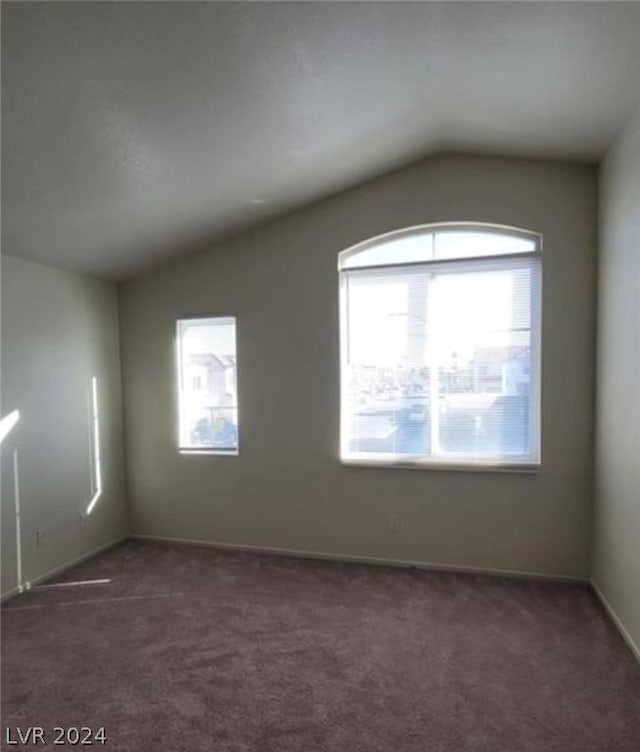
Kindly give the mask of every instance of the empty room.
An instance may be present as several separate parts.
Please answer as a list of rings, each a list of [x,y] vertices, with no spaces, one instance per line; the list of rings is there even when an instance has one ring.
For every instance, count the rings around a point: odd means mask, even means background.
[[[640,2],[26,2],[2,1],[1,518],[1,748],[92,747],[124,752],[625,752],[640,751]]]

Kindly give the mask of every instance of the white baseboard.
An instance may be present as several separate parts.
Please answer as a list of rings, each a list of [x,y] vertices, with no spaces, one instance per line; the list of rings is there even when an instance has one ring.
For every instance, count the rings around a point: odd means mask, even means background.
[[[611,619],[623,638],[625,642],[638,661],[640,662],[640,646],[636,643],[615,611],[596,583],[592,581],[591,584],[594,591]]]
[[[38,584],[48,579],[69,569],[78,564],[111,548],[128,539],[129,535],[124,535],[85,553],[50,570],[38,576],[30,581],[30,589]],[[17,586],[0,595],[0,602],[4,602],[18,594],[19,590]],[[24,588],[22,592],[27,592]]]
[[[0,595],[0,603],[3,603],[19,593],[19,590],[17,586],[13,588]]]
[[[525,579],[534,579],[585,584],[589,584],[588,578],[575,576],[481,567],[465,566],[419,561],[321,552],[272,547],[260,545],[228,543],[141,534],[131,534],[129,538],[164,543],[171,543],[235,551],[244,551],[341,562],[412,568],[463,573],[510,577]]]

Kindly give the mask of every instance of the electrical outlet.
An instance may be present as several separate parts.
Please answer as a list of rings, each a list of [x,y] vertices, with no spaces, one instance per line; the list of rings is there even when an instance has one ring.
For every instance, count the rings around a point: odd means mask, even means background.
[[[36,545],[39,546],[43,546],[45,543],[45,529],[38,529],[36,532]]]
[[[85,511],[79,514],[79,525],[81,529],[87,527],[88,521],[88,516]]]

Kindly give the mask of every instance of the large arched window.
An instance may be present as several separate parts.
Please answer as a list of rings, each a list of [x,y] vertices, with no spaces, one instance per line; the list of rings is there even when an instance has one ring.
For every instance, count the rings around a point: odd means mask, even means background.
[[[540,375],[541,237],[534,233],[502,226],[464,223],[449,223],[406,229],[369,240],[338,254],[341,291],[341,457],[345,462],[504,467],[531,467],[540,462]]]

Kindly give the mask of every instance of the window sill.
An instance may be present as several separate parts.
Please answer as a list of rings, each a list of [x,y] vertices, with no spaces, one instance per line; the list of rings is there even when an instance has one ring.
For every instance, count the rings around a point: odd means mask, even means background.
[[[539,472],[541,466],[541,462],[509,463],[499,464],[465,462],[456,463],[436,462],[399,461],[341,458],[341,465],[348,467],[367,467],[385,469],[418,470],[453,472],[505,473],[528,474],[535,474]]]
[[[228,456],[235,457],[239,456],[239,450],[209,449],[189,449],[181,448],[178,450],[180,455],[205,455]]]

